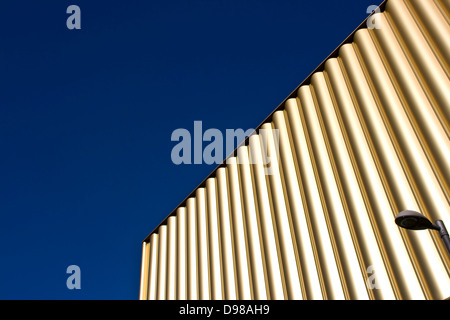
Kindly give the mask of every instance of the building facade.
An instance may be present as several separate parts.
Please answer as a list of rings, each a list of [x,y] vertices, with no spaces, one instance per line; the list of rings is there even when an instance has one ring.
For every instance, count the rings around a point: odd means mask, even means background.
[[[348,37],[258,128],[230,157],[203,181],[143,242],[140,299],[438,299],[450,298],[450,257],[436,231],[410,231],[399,228],[393,221],[398,212],[409,209],[420,212],[433,221],[440,219],[450,228],[450,80],[450,2],[443,0],[387,0],[380,7],[380,13],[375,13]],[[271,155],[270,172],[263,156]]]

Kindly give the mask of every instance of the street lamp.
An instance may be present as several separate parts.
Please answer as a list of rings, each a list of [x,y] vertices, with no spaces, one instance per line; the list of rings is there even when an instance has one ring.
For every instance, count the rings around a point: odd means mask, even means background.
[[[406,229],[415,230],[419,230],[430,229],[439,231],[439,233],[449,253],[450,253],[450,238],[448,233],[442,220],[437,220],[434,224],[423,215],[417,212],[409,210],[401,211],[395,218],[395,223],[399,226]]]

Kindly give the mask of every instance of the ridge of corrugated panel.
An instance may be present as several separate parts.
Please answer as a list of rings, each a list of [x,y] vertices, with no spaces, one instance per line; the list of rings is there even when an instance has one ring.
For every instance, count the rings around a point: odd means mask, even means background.
[[[395,214],[406,209],[419,211],[433,221],[440,219],[450,228],[450,83],[449,79],[450,45],[449,2],[438,0],[388,0],[383,3],[381,12],[372,16],[382,27],[368,30],[363,24],[304,82],[271,115],[253,134],[220,166],[158,227],[143,241],[140,299],[445,299],[450,297],[449,256],[437,232],[429,231],[413,232],[398,228],[394,221]],[[270,164],[271,174],[263,160],[267,148],[279,151]]]

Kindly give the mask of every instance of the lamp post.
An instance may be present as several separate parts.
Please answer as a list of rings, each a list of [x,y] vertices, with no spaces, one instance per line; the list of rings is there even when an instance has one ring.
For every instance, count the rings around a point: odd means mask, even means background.
[[[450,238],[448,233],[442,220],[437,220],[434,224],[423,215],[417,212],[410,210],[406,210],[401,212],[397,215],[395,219],[395,223],[399,226],[406,229],[413,230],[419,230],[430,229],[439,231],[439,233],[446,247],[448,252],[450,253]]]

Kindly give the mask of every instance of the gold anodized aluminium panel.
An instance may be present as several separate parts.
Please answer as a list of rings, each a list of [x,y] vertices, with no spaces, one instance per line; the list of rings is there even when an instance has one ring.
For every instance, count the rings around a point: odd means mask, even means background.
[[[248,252],[249,239],[247,239],[245,232],[244,218],[242,210],[242,204],[237,165],[236,157],[231,157],[227,166],[229,198],[232,224],[232,232],[234,240],[233,245],[236,258],[236,276],[238,299],[248,300],[253,298],[251,282],[249,261]]]
[[[166,295],[166,300],[176,300],[176,278],[177,256],[176,252],[177,238],[177,217],[172,216],[168,218],[167,229],[167,242],[168,240],[167,249],[167,272]]]
[[[235,270],[235,253],[232,242],[233,237],[231,229],[231,217],[229,208],[227,175],[226,172],[226,168],[219,168],[217,171],[217,180],[218,206],[220,243],[223,277],[224,299],[231,300],[237,299],[236,275]]]
[[[142,300],[148,300],[148,284],[149,280],[148,277],[149,273],[149,269],[150,253],[149,255],[150,247],[150,243],[148,242],[143,242],[142,247],[142,254],[141,273],[140,292],[139,299]]]
[[[260,222],[262,245],[267,275],[268,287],[269,295],[270,299],[278,300],[286,298],[285,288],[283,285],[283,276],[280,253],[278,249],[276,231],[273,220],[273,216],[267,187],[266,178],[259,140],[259,136],[255,135],[250,137],[249,150],[249,159],[252,164],[252,173],[254,177],[256,205],[258,209],[258,214]]]
[[[159,245],[158,252],[159,252],[158,259],[157,276],[156,299],[159,300],[166,300],[167,278],[167,225],[163,225],[158,228],[159,241]]]
[[[450,2],[439,0],[388,0],[383,3],[381,12],[373,15],[378,27],[369,30],[364,23],[290,95],[243,144],[174,210],[143,242],[139,299],[148,299],[359,299],[383,300],[400,299],[448,299],[450,295],[450,257],[437,232],[401,230],[393,221],[400,211],[409,209],[421,212],[433,222],[440,218],[450,229]]]
[[[147,289],[148,287],[147,299],[152,300],[156,300],[157,286],[157,275],[158,261],[159,235],[155,233],[151,235],[150,242],[151,246],[150,250],[149,273],[148,280],[148,284]]]
[[[198,277],[199,299],[202,300],[206,300],[210,299],[209,255],[208,236],[206,205],[205,188],[199,188],[196,192],[196,202],[197,224],[197,245],[198,251],[197,255],[198,261]]]
[[[220,246],[219,231],[218,218],[217,201],[216,197],[217,193],[216,186],[216,178],[209,178],[206,183],[207,216],[208,224],[209,262],[208,260],[210,272],[211,299],[215,300],[219,300],[223,299],[222,270],[221,265],[222,267],[220,252]]]
[[[187,300],[198,300],[198,275],[197,252],[197,233],[196,210],[195,198],[189,198],[186,205],[187,209],[187,260]]]
[[[187,300],[187,260],[186,256],[187,252],[186,212],[186,208],[177,208],[177,229],[176,233],[177,241],[177,249],[176,253],[177,257],[176,268],[176,300]]]
[[[249,240],[249,256],[252,279],[252,283],[254,299],[260,300],[264,300],[268,298],[267,289],[267,276],[264,268],[263,259],[263,253],[260,242],[261,236],[260,237],[261,232],[257,215],[254,196],[248,150],[248,146],[241,146],[237,152],[237,160],[239,164],[239,177],[242,190],[243,206],[246,224],[246,235]]]

